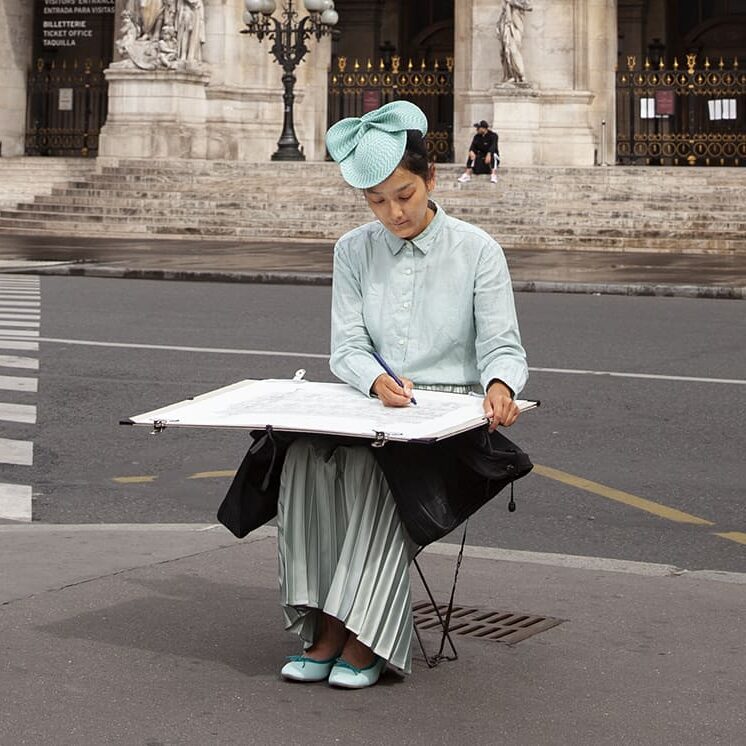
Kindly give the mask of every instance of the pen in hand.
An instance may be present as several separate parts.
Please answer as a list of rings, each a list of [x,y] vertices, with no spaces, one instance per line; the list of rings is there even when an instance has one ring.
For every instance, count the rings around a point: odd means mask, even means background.
[[[403,383],[377,351],[374,350],[372,354],[376,360],[381,366],[384,370],[398,385],[404,389],[404,385]],[[411,404],[416,405],[417,403],[413,396],[410,398]]]

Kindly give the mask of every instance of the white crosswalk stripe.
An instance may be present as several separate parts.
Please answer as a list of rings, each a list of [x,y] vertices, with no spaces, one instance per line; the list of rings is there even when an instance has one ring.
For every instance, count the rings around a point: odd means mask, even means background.
[[[0,483],[0,516],[6,519],[27,522],[32,521],[32,486]]]
[[[36,407],[32,405],[0,402],[0,421],[25,423],[32,424],[36,424]]]
[[[30,337],[39,336],[39,331],[18,329],[5,329],[0,323],[0,336],[9,336]]]
[[[39,363],[37,359],[23,356],[13,355],[4,355],[0,354],[0,368],[8,367],[13,368],[17,368],[33,370],[38,370],[39,366]]]
[[[37,424],[37,407],[32,404],[12,400],[13,396],[38,392],[38,379],[33,375],[5,375],[19,369],[33,373],[39,370],[39,358],[28,355],[39,351],[39,343],[28,339],[39,336],[40,320],[40,279],[0,274],[0,348],[3,352],[0,357],[0,423],[16,423],[24,426]],[[33,487],[28,484],[0,483],[0,519],[29,522],[33,517]],[[10,464],[27,467],[33,464],[34,441],[8,437],[0,439],[0,464]],[[22,351],[27,354],[4,354],[8,351]],[[10,426],[4,425],[3,432],[9,434]],[[24,429],[23,435],[28,435],[28,430]]]
[[[0,375],[0,390],[11,391],[16,391],[37,392],[38,388],[38,382],[36,378],[25,376],[8,376]]]
[[[33,342],[14,340],[0,339],[0,349],[9,350],[39,351],[39,342]]]
[[[29,441],[0,438],[0,463],[30,466],[33,462],[33,443]]]

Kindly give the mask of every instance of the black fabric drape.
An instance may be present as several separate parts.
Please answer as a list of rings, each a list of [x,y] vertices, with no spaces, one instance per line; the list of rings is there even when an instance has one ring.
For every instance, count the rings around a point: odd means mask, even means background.
[[[417,544],[424,546],[445,536],[508,485],[529,473],[533,466],[528,456],[498,430],[490,434],[486,426],[431,444],[389,442],[373,451],[395,499],[401,519],[410,536]],[[288,446],[297,438],[310,436],[298,433],[279,433],[269,430],[251,432],[253,440],[218,511],[218,520],[240,539],[276,515],[282,468]],[[331,440],[330,445],[371,445],[368,440],[327,436],[312,436]]]

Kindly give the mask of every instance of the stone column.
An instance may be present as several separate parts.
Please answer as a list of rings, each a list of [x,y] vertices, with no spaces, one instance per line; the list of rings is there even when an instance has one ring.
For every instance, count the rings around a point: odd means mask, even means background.
[[[32,63],[32,53],[33,3],[29,0],[3,0],[0,4],[0,84],[0,142],[2,146],[2,156],[6,157],[23,155],[25,151],[26,99],[26,83],[28,71]]]
[[[614,165],[616,149],[616,100],[615,71],[618,57],[616,0],[588,0],[588,76],[587,87],[595,94],[590,113],[592,129],[596,138],[598,153],[597,162]],[[606,151],[602,153],[602,121],[606,121]]]

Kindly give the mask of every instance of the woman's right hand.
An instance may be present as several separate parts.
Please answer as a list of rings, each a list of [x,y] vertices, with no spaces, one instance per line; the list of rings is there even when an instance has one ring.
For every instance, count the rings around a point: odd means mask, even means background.
[[[412,397],[413,383],[411,380],[401,377],[400,379],[404,385],[403,389],[393,378],[384,372],[376,378],[371,388],[372,392],[379,398],[384,406],[395,407],[401,407],[408,406],[411,402]]]

